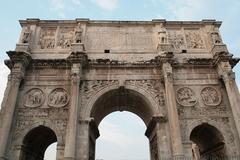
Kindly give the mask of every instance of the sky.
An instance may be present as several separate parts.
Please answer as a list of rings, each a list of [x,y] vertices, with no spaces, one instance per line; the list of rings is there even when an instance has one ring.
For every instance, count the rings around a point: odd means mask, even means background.
[[[2,0],[0,4],[0,59],[0,102],[2,99],[9,71],[5,66],[3,62],[7,58],[6,51],[10,50],[14,50],[20,34],[20,26],[18,20],[29,18],[52,19],[64,19],[87,18],[94,20],[150,20],[155,19],[178,20],[191,20],[214,19],[224,22],[223,23],[220,29],[223,40],[223,42],[227,44],[229,51],[236,57],[240,57],[240,0]],[[121,147],[125,142],[129,140],[129,144],[121,148],[127,150],[121,154],[125,155],[125,154],[130,156],[122,158],[132,158],[140,153],[145,153],[145,157],[149,157],[148,152],[135,151],[135,147],[138,146],[148,147],[143,138],[140,145],[138,140],[127,139],[132,136],[136,136],[135,133],[139,133],[139,135],[143,135],[145,132],[140,121],[136,116],[124,112],[120,114],[111,114],[103,120],[103,121],[100,125],[100,132],[102,135],[97,142],[97,156],[98,155],[105,160],[111,159],[114,152],[108,153],[109,145]],[[239,87],[240,85],[240,66],[239,64],[233,69],[236,73],[236,80]],[[128,119],[133,119],[133,123],[131,127],[118,123]],[[121,159],[115,156],[114,160],[119,160]],[[48,156],[46,160],[53,160]],[[111,138],[107,140],[106,135]],[[129,133],[130,128],[133,133]],[[142,132],[138,129],[143,129]]]

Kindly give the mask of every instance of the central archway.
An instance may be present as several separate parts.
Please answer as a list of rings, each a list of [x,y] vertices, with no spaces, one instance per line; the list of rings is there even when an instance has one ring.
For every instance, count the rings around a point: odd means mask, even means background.
[[[154,104],[153,100],[148,98],[150,96],[142,93],[145,93],[147,92],[140,93],[139,90],[141,91],[141,89],[135,90],[131,88],[120,87],[120,88],[110,90],[100,95],[96,100],[93,105],[91,109],[90,116],[94,121],[96,125],[96,127],[98,127],[101,121],[108,115],[113,112],[120,111],[127,111],[133,113],[143,120],[147,128],[149,124],[153,117],[160,113],[158,105],[153,106],[152,104]],[[89,148],[90,159],[94,159],[95,157],[95,143],[96,139],[91,139],[91,136],[89,142],[90,143]]]
[[[141,160],[149,160],[150,156],[149,149],[149,143],[148,139],[144,134],[146,130],[146,126],[142,120],[136,115],[130,112],[125,111],[121,112],[117,111],[110,114],[105,117],[101,122],[98,127],[100,133],[100,137],[96,141],[96,159],[98,160],[102,159],[107,160],[120,160],[124,159]]]

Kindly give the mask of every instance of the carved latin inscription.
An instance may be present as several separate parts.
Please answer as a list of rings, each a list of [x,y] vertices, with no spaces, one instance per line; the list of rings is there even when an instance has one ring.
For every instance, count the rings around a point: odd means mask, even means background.
[[[63,107],[68,104],[69,100],[69,98],[68,94],[65,89],[61,88],[57,88],[55,89],[49,94],[48,99],[48,105],[52,107]]]
[[[201,94],[202,99],[205,105],[210,106],[215,106],[220,104],[221,102],[221,97],[220,93],[214,88],[212,87],[206,87],[202,89]]]
[[[185,106],[194,106],[197,102],[197,100],[195,94],[192,90],[193,89],[191,89],[187,87],[184,87],[177,90],[177,96],[176,94],[177,101],[180,105]]]
[[[37,88],[34,88],[30,90],[26,93],[25,97],[25,101],[24,106],[28,107],[32,107],[33,108],[38,107],[42,105],[45,99],[45,96],[43,92],[41,92],[43,91]]]

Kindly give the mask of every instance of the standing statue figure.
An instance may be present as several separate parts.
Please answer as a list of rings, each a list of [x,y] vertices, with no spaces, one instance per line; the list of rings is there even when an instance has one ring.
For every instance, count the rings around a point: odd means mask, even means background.
[[[29,43],[31,35],[31,33],[30,26],[29,26],[25,28],[22,38],[22,43]]]
[[[167,42],[167,33],[166,28],[164,28],[162,23],[161,22],[160,27],[158,34],[158,44],[166,44]]]
[[[211,34],[212,40],[214,45],[215,44],[221,44],[222,42],[222,40],[219,34],[218,29],[217,27],[213,27],[213,29],[211,30],[213,30]]]
[[[81,25],[79,22],[78,25],[75,30],[75,37],[74,42],[77,43],[82,43],[82,35],[83,29],[82,31]]]

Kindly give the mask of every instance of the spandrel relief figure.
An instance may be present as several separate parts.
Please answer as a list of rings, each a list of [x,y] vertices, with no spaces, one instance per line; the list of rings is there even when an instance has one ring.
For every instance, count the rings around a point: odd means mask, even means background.
[[[201,92],[201,96],[203,101],[205,105],[211,106],[215,106],[220,104],[219,103],[221,102],[221,97],[217,91],[217,90],[211,87],[205,87]]]
[[[31,35],[31,31],[30,26],[27,26],[24,30],[21,42],[24,43],[29,43],[30,41]]]
[[[81,25],[79,22],[78,25],[75,30],[75,35],[74,42],[77,43],[82,43],[82,36],[83,28],[82,30]]]
[[[178,89],[177,92],[177,102],[182,105],[185,106],[194,106],[197,102],[194,92],[189,88],[185,87]]]
[[[54,90],[50,93],[50,94],[48,98],[48,105],[54,107],[62,107],[66,105],[68,103],[69,99],[67,92],[63,89],[62,88],[58,88]]]
[[[41,106],[44,101],[44,97],[45,98],[43,93],[40,89],[34,88],[36,89],[32,89],[26,93],[25,101],[24,106],[29,107],[37,107]]]

